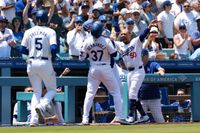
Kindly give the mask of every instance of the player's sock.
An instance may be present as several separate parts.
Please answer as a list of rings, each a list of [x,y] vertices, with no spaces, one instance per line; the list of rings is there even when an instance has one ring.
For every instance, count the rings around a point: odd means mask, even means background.
[[[141,115],[141,116],[145,116],[146,115],[145,111],[144,111],[142,106],[139,100],[137,101],[136,102],[136,108],[139,112]]]
[[[130,106],[129,107],[129,116],[132,117],[133,117],[135,112],[136,112],[136,100],[134,99],[130,99],[129,102]]]

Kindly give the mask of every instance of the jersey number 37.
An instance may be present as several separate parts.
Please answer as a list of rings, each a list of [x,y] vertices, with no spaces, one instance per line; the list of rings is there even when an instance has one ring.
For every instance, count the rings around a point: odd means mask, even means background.
[[[92,60],[95,61],[101,61],[103,54],[103,50],[96,50],[98,51],[92,50],[91,52],[92,56]]]

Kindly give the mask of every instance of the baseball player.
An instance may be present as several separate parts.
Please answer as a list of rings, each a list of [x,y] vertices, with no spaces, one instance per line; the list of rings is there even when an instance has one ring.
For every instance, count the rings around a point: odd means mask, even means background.
[[[141,103],[145,112],[149,109],[152,115],[155,122],[157,123],[161,123],[165,122],[162,114],[161,105],[160,94],[159,85],[157,84],[142,84],[141,88],[140,89],[139,97],[141,101]],[[145,73],[157,73],[161,75],[161,76],[165,74],[165,70],[156,62],[148,62],[149,56],[148,50],[146,49],[142,49],[142,58],[144,65]]]
[[[86,39],[82,45],[81,54],[79,57],[80,60],[83,60],[87,58],[90,62],[90,67],[88,75],[88,79],[87,90],[84,102],[83,110],[82,123],[84,125],[88,125],[89,123],[89,114],[92,104],[94,97],[101,82],[105,85],[111,95],[113,96],[115,105],[115,111],[116,117],[115,122],[122,124],[127,124],[127,123],[122,117],[122,105],[120,97],[120,90],[117,82],[114,76],[113,70],[112,69],[110,65],[110,56],[116,56],[117,53],[110,40],[110,39],[101,36],[103,30],[103,26],[101,22],[97,21],[92,25],[91,32],[91,37]]]
[[[135,38],[131,39],[131,35],[127,29],[123,30],[121,33],[121,41],[123,42],[116,42],[116,45],[117,49],[121,56],[128,71],[129,71],[127,77],[127,82],[129,90],[129,113],[128,122],[134,122],[134,118],[133,115],[137,108],[141,115],[141,117],[137,122],[137,123],[150,121],[149,120],[149,118],[144,111],[140,103],[139,101],[138,103],[138,92],[141,85],[144,79],[145,75],[145,73],[142,60],[141,57],[142,44],[144,40],[148,34],[151,27],[157,23],[157,20],[153,20],[148,27],[144,32],[144,33],[139,36]]]
[[[56,39],[56,35],[55,31],[47,27],[46,26],[46,25],[48,21],[48,16],[45,10],[38,10],[36,14],[37,26],[34,27],[30,29],[25,32],[23,40],[22,39],[21,53],[25,54],[29,56],[29,58],[27,61],[27,71],[30,82],[33,89],[33,96],[31,102],[31,115],[30,126],[36,126],[38,123],[38,116],[35,110],[36,108],[41,109],[46,109],[50,102],[52,100],[56,93],[56,78],[54,70],[52,65],[52,61],[51,60],[52,56],[55,56],[57,48]],[[42,80],[45,85],[47,89],[47,93],[45,94],[43,98],[43,102],[40,102],[42,91]]]

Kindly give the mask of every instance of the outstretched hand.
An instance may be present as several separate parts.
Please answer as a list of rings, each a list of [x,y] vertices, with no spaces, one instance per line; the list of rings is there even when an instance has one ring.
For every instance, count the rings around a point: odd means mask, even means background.
[[[67,75],[71,70],[69,68],[65,68],[61,75],[59,76],[61,77]]]
[[[151,29],[151,27],[156,26],[157,26],[158,21],[159,20],[155,19],[151,21],[148,27],[148,29]]]

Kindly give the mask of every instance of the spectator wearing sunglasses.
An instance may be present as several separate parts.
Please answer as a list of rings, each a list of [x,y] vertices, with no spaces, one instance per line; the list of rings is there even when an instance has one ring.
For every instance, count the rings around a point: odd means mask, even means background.
[[[179,31],[179,25],[182,23],[184,23],[188,32],[189,35],[191,36],[193,32],[197,30],[197,25],[196,21],[195,21],[197,17],[195,13],[192,11],[190,3],[187,0],[186,3],[185,1],[183,5],[184,9],[183,12],[182,12],[176,17],[174,21],[174,25],[176,30]]]

